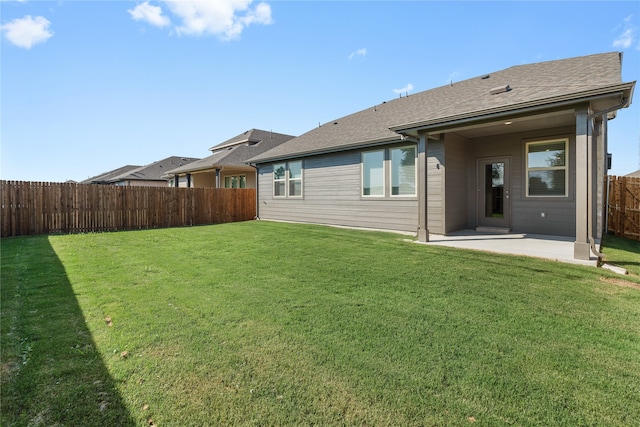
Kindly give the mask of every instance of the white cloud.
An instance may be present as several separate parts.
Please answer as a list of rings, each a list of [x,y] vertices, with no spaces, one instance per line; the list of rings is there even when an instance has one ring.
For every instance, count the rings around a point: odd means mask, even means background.
[[[350,60],[357,56],[365,57],[367,54],[367,49],[365,48],[361,48],[351,53],[348,57]]]
[[[632,26],[632,21],[633,15],[630,15],[624,19],[621,25],[616,28],[622,30],[621,34],[613,41],[613,47],[625,49],[630,47],[634,42],[636,37],[637,27]]]
[[[250,7],[253,0],[214,0],[210,1],[194,0],[168,0],[164,2],[175,17],[179,19],[181,23],[176,29],[179,34],[199,36],[204,35],[215,35],[227,40],[236,39],[247,26],[254,24],[267,25],[273,23],[270,6],[263,2],[259,3],[254,7]]]
[[[162,10],[160,6],[151,6],[147,0],[143,3],[139,4],[133,9],[127,10],[133,19],[137,21],[142,21],[161,28],[169,25],[170,21],[168,17],[164,16]]]
[[[405,87],[398,89],[393,89],[393,92],[397,94],[400,94],[407,93],[413,90],[414,88],[414,86],[410,83],[408,83]]]
[[[17,46],[29,49],[34,45],[44,42],[53,36],[53,32],[49,31],[50,21],[41,16],[37,16],[33,19],[29,14],[23,18],[16,19],[0,27],[5,33],[5,37],[12,43]]]

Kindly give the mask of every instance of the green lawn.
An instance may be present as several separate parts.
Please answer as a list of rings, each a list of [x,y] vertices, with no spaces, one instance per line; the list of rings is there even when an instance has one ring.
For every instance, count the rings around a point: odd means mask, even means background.
[[[640,276],[640,241],[626,239],[610,235],[606,235],[603,242],[604,261],[626,269],[630,275]]]
[[[0,425],[48,426],[329,425],[544,425],[637,425],[640,418],[640,277],[618,276],[605,270],[532,259],[412,244],[399,235],[256,221],[212,226],[116,233],[2,239],[1,313],[2,403]]]

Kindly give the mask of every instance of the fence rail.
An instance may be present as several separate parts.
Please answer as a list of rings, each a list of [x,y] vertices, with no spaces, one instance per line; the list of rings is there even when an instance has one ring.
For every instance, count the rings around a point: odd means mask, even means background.
[[[1,217],[1,237],[36,234],[93,232],[159,228],[212,224],[250,220],[255,217],[256,205],[256,189],[179,188],[171,187],[145,187],[11,181],[0,181]]]
[[[609,178],[609,193],[607,231],[621,237],[636,240],[640,240],[640,178],[624,177],[617,177],[613,176]]]

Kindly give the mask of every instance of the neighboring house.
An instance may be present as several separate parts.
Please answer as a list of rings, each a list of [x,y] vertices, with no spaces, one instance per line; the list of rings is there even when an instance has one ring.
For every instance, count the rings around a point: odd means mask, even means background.
[[[176,156],[172,156],[152,163],[148,165],[135,167],[127,166],[121,168],[120,173],[114,173],[115,171],[86,180],[82,183],[92,183],[125,186],[144,186],[167,187],[167,180],[163,177],[169,170],[200,160],[196,158],[192,158]]]
[[[640,170],[637,170],[637,171],[630,173],[626,175],[625,176],[625,177],[640,178]]]
[[[103,173],[98,175],[79,182],[82,184],[109,184],[111,178],[118,176],[130,171],[142,167],[135,165],[127,165],[108,172]]]
[[[630,106],[635,82],[623,83],[621,79],[622,55],[615,52],[518,66],[386,102],[325,124],[250,160],[258,166],[258,214],[260,218],[415,232],[419,241],[428,241],[429,233],[445,234],[464,229],[570,236],[574,238],[574,258],[589,259],[594,242],[603,233],[604,179],[607,161],[607,126],[618,110]]]
[[[210,156],[181,167],[169,171],[165,176],[172,186],[187,187],[240,188],[256,188],[256,169],[247,163],[247,159],[261,154],[293,138],[293,136],[255,129],[251,129],[209,149],[213,153]]]

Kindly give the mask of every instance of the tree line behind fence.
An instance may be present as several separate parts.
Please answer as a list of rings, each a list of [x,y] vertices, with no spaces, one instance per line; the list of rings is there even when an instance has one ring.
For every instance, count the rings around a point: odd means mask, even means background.
[[[229,189],[119,186],[87,184],[10,181],[0,181],[1,201],[1,237],[38,234],[96,232],[174,227],[244,221],[254,219],[256,212],[256,189]]]

